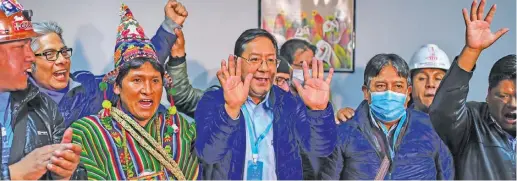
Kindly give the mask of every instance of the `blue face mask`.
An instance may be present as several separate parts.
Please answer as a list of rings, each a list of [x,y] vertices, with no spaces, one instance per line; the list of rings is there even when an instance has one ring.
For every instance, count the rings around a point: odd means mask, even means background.
[[[395,121],[399,119],[406,114],[406,108],[404,107],[406,99],[406,94],[397,93],[392,91],[385,91],[383,92],[370,92],[371,96],[371,100],[370,109],[375,118],[384,123],[389,123]]]

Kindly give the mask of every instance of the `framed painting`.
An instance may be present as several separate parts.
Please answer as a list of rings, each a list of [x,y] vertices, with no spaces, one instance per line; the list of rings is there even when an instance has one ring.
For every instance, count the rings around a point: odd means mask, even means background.
[[[306,40],[316,47],[315,58],[324,61],[326,72],[332,66],[336,72],[354,72],[355,64],[355,7],[356,3],[355,0],[259,0],[259,27],[266,30],[274,35],[280,47],[286,41],[294,38]]]

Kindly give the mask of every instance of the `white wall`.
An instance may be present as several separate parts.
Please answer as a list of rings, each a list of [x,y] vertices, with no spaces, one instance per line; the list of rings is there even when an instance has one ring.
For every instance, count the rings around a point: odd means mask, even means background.
[[[420,45],[427,43],[436,43],[453,59],[462,49],[464,42],[464,25],[461,9],[470,7],[471,0],[435,0],[431,1],[417,0],[392,0],[388,1],[368,0],[357,0],[356,69],[355,74],[341,73],[335,75],[332,86],[336,106],[347,106],[356,107],[363,97],[361,90],[364,68],[368,60],[378,53],[396,53],[408,60]],[[205,88],[218,83],[215,77],[219,62],[233,52],[234,41],[245,29],[258,27],[258,0],[183,0],[190,14],[184,26],[190,78],[196,88]],[[34,11],[33,21],[55,20],[65,29],[64,37],[67,44],[74,48],[72,70],[89,70],[97,74],[104,73],[112,69],[116,29],[119,22],[118,10],[120,6],[120,1],[104,0],[71,1],[67,0],[19,0],[26,8]],[[486,93],[488,73],[495,60],[508,54],[516,52],[516,0],[490,0],[488,4],[498,3],[498,10],[492,24],[492,29],[506,27],[510,28],[510,32],[483,53],[480,59],[471,84],[469,99],[483,101]],[[124,2],[131,8],[136,18],[143,26],[148,36],[152,36],[164,17],[163,8],[167,0],[125,0]]]

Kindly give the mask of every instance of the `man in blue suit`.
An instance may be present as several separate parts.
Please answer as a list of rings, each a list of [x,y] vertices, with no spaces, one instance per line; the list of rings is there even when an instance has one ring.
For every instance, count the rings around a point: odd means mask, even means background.
[[[200,179],[221,180],[303,180],[300,152],[317,157],[326,157],[334,150],[337,136],[332,107],[329,103],[330,91],[330,83],[334,72],[331,68],[328,78],[324,79],[323,62],[313,60],[312,65],[313,74],[309,76],[307,63],[303,64],[305,81],[303,87],[299,82],[295,81],[298,97],[275,86],[272,86],[278,64],[277,55],[278,49],[276,41],[270,33],[261,29],[250,29],[242,33],[236,42],[234,52],[228,59],[228,64],[223,60],[217,75],[223,89],[206,92],[198,104],[195,114],[195,118],[199,134],[196,143],[197,152],[200,162]]]
[[[366,67],[364,75],[364,83],[362,88],[365,99],[356,110],[354,118],[338,126],[338,140],[336,151],[327,158],[311,159],[315,165],[320,165],[320,169],[313,172],[320,172],[321,179],[346,180],[374,180],[383,179],[406,180],[421,180],[454,179],[454,171],[452,155],[433,128],[428,115],[422,112],[407,108],[409,97],[411,90],[408,65],[400,56],[393,54],[378,54],[369,61]]]

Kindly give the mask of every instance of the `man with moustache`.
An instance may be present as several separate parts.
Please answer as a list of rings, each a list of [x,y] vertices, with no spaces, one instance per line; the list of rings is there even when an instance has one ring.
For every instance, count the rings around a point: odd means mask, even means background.
[[[21,8],[14,12],[0,11],[0,27],[2,27],[0,38],[0,105],[1,143],[1,152],[0,179],[5,180],[52,180],[85,179],[85,171],[79,166],[79,155],[81,151],[81,146],[71,143],[72,130],[65,131],[63,119],[57,112],[55,104],[47,104],[51,99],[40,93],[37,88],[27,81],[30,66],[34,59],[34,55],[30,49],[30,38],[37,36],[28,17],[24,16]],[[16,6],[22,7],[18,3]]]
[[[62,37],[63,30],[56,22],[42,22],[40,23],[34,23],[34,31],[42,35],[32,39],[31,47],[36,57],[29,80],[37,86],[41,92],[51,97],[53,102],[58,103],[59,111],[65,119],[65,124],[67,127],[74,121],[82,117],[95,113],[102,108],[100,106],[103,99],[103,94],[99,89],[99,84],[102,80],[103,75],[97,76],[88,71],[78,71],[70,74],[71,58],[74,49],[67,47]],[[174,34],[174,30],[183,24],[188,14],[184,6],[174,0],[169,0],[164,9],[166,17],[154,36],[151,40],[157,49],[158,58],[163,64],[169,56],[171,48],[177,38]],[[108,91],[108,99],[113,97],[112,91]]]
[[[469,82],[475,70],[476,63],[482,51],[487,48],[509,30],[505,27],[492,34],[490,27],[496,8],[495,3],[490,9],[487,15],[483,20],[486,1],[482,0],[479,6],[473,1],[469,17],[467,9],[462,9],[466,27],[465,44],[462,52],[453,63],[441,83],[429,111],[432,123],[436,131],[447,145],[454,156],[456,175],[455,179],[476,180],[516,180],[516,143],[515,139],[516,133],[516,55],[508,55],[496,61],[489,73],[488,80],[488,90],[485,102],[466,102],[469,90]]]
[[[217,75],[223,89],[206,92],[198,104],[195,116],[197,127],[197,132],[201,133],[196,141],[196,149],[200,162],[200,179],[223,180],[299,180],[303,179],[300,151],[318,157],[327,157],[333,150],[337,139],[332,107],[329,101],[331,80],[333,73],[333,68],[326,79],[323,78],[323,61],[312,61],[312,76],[309,72],[306,62],[302,63],[305,83],[302,87],[300,80],[295,80],[295,84],[299,97],[282,90],[276,86],[272,86],[278,63],[277,57],[278,47],[273,35],[262,29],[248,29],[240,35],[235,44],[234,55],[230,55],[227,62],[223,60]]]

